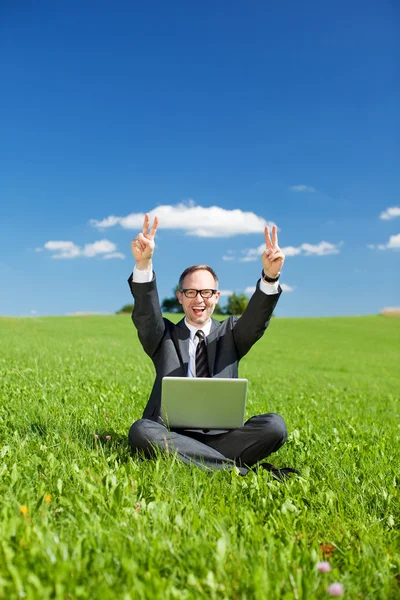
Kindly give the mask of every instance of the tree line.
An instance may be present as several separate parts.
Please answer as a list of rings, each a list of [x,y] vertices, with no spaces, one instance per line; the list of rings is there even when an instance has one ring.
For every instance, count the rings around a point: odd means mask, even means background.
[[[214,314],[219,315],[241,315],[244,311],[249,301],[248,296],[243,293],[240,294],[232,293],[228,298],[226,306],[222,307],[218,304],[215,306]],[[182,307],[179,302],[175,294],[175,292],[180,288],[177,285],[174,290],[174,295],[168,298],[164,298],[161,303],[161,309],[163,313],[183,313]],[[133,304],[126,304],[116,313],[119,314],[131,313],[134,306]]]

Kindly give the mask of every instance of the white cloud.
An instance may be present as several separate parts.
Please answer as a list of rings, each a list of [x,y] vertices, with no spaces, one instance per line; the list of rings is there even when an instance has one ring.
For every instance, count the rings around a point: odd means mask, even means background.
[[[235,260],[235,257],[231,255],[224,255],[222,258],[222,260],[226,261],[230,261]]]
[[[293,256],[297,255],[301,253],[301,247],[298,247],[289,246],[282,248],[282,250],[286,257],[287,256]]]
[[[33,309],[30,311],[31,316],[32,315],[36,315],[38,314],[37,310]]]
[[[248,249],[243,250],[242,253],[245,255],[240,258],[239,257],[239,262],[250,262],[258,260],[266,249],[266,247],[265,243],[263,243],[256,248]]]
[[[233,293],[233,291],[231,290],[220,290],[220,296],[223,297],[228,297],[232,295]]]
[[[314,187],[305,185],[294,185],[289,188],[291,191],[298,192],[306,192],[315,193],[316,191],[316,189]]]
[[[99,229],[103,229],[115,226],[116,225],[121,222],[121,217],[114,216],[110,216],[99,222],[94,219],[92,219],[88,222],[92,225],[99,228]],[[143,224],[144,215],[143,213],[143,218],[141,222],[141,223],[137,226],[141,228]]]
[[[295,287],[289,285],[284,283],[281,283],[280,285],[282,289],[282,291],[287,292],[293,292],[295,288]]]
[[[99,254],[105,254],[114,252],[116,249],[116,245],[108,240],[104,239],[90,244],[85,244],[83,251],[83,255],[87,257],[91,257],[95,256]]]
[[[245,256],[239,259],[239,262],[252,262],[257,261],[258,256],[250,255],[249,256]]]
[[[81,256],[91,258],[100,255],[104,255],[103,258],[125,258],[123,254],[116,252],[117,248],[116,245],[108,240],[104,239],[95,242],[91,244],[87,244],[82,248],[71,241],[49,241],[45,243],[43,248],[53,253],[51,258],[58,259],[72,259]]]
[[[322,241],[318,244],[314,245],[306,243],[302,244],[300,248],[301,248],[305,255],[317,255],[321,256],[325,255],[336,254],[340,252],[337,246],[328,242]]]
[[[267,221],[262,217],[252,212],[245,212],[239,209],[228,210],[217,206],[206,207],[198,206],[192,200],[175,205],[161,205],[149,212],[151,222],[157,214],[161,229],[182,230],[188,235],[199,237],[226,237],[254,233],[263,233]],[[144,213],[132,213],[124,217],[110,216],[100,221],[91,218],[90,224],[99,229],[112,227],[118,224],[125,229],[141,230],[144,218]],[[267,224],[273,226],[272,221]]]
[[[384,250],[391,249],[395,250],[400,249],[400,234],[390,236],[389,241],[387,244],[380,244],[376,245],[372,244],[368,244],[368,248],[373,249],[377,248],[379,250]]]
[[[339,253],[339,246],[343,245],[343,241],[336,245],[322,240],[319,244],[314,244],[304,243],[297,247],[289,246],[282,248],[282,250],[286,257],[301,255],[309,256],[314,255],[322,256],[326,255]],[[245,262],[254,261],[260,258],[265,249],[265,244],[262,244],[256,248],[243,250],[244,256],[238,260],[240,262]]]
[[[387,248],[392,249],[396,249],[400,248],[400,234],[396,234],[398,235],[391,236],[387,245]]]
[[[256,286],[249,286],[245,288],[244,293],[250,295],[251,295],[255,292],[256,288]]]
[[[74,258],[80,255],[81,251],[79,247],[71,241],[50,241],[44,244],[44,249],[57,253],[52,255],[52,258],[61,259],[69,259]]]
[[[390,207],[384,211],[380,213],[380,219],[385,220],[391,220],[397,217],[400,217],[400,207],[396,206],[392,207]]]
[[[114,253],[107,254],[103,256],[103,259],[125,259],[125,255],[123,253],[117,252],[112,252]]]

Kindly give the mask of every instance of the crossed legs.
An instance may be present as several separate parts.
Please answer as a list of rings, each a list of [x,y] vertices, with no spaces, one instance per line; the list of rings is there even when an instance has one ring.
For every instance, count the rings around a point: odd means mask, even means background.
[[[141,419],[133,424],[129,433],[129,441],[133,451],[142,450],[146,456],[151,457],[155,447],[165,452],[175,452],[183,462],[196,464],[201,469],[227,469],[237,466],[243,475],[247,473],[250,467],[279,449],[285,442],[287,438],[287,430],[284,421],[278,414],[268,413],[250,418],[242,427],[215,435],[199,432],[187,431],[183,434],[168,429],[160,423],[147,419]]]

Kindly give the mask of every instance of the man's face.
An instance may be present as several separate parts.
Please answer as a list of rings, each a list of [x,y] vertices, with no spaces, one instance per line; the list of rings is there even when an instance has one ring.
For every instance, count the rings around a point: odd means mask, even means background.
[[[176,293],[178,299],[183,308],[188,323],[196,327],[201,328],[209,321],[220,296],[219,291],[210,298],[204,298],[199,294],[194,298],[188,298],[181,292]],[[182,288],[199,290],[210,289],[214,289],[217,287],[214,279],[210,272],[203,270],[199,270],[186,276],[183,281]]]

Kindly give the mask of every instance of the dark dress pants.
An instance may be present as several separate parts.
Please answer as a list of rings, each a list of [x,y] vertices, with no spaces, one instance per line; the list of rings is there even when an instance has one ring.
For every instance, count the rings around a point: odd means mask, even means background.
[[[133,451],[143,451],[147,457],[152,457],[155,448],[168,453],[176,453],[183,462],[196,464],[200,469],[227,469],[237,466],[241,474],[245,475],[252,466],[280,448],[285,442],[287,438],[287,429],[282,417],[274,413],[268,413],[250,418],[242,427],[217,434],[181,430],[177,431],[168,429],[160,423],[149,419],[141,419],[132,425],[129,434],[129,441]]]

